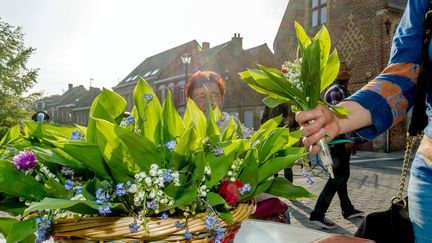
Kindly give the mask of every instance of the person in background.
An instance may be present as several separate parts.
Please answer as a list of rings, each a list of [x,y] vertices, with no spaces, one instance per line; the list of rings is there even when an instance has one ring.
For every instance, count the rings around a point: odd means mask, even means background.
[[[36,122],[43,123],[47,123],[49,121],[50,117],[46,110],[41,110],[39,111],[38,111],[32,115],[32,120]]]
[[[319,153],[319,148],[316,143],[326,134],[329,140],[340,134],[355,130],[359,135],[368,139],[373,139],[404,119],[408,111],[414,103],[417,79],[419,75],[419,67],[422,57],[422,51],[425,16],[429,9],[430,2],[426,0],[409,0],[393,40],[389,65],[381,74],[357,92],[337,105],[346,108],[351,112],[346,116],[338,116],[324,105],[318,105],[315,109],[297,114],[296,119],[303,128],[303,145],[310,147],[310,152]],[[429,123],[424,130],[423,139],[418,149],[410,170],[410,177],[408,189],[409,205],[409,215],[414,227],[415,243],[431,243],[432,220],[432,123]],[[426,103],[427,103],[426,114],[432,118],[432,85],[428,85]],[[429,57],[426,68],[431,66],[431,47],[429,43]],[[430,77],[427,82],[431,82]]]
[[[332,229],[336,228],[336,224],[329,219],[325,217],[325,215],[335,194],[338,194],[340,201],[340,206],[342,210],[342,214],[345,219],[349,219],[363,216],[364,212],[355,209],[350,200],[348,195],[347,184],[350,174],[350,156],[356,154],[356,147],[355,142],[359,140],[359,137],[352,132],[342,134],[335,138],[339,143],[330,146],[330,149],[333,163],[334,178],[329,178],[326,184],[320,194],[314,209],[311,213],[309,219],[317,225],[326,229]],[[349,96],[348,85],[351,74],[351,69],[348,63],[344,62],[341,62],[339,72],[337,77],[333,84],[328,88],[325,94],[325,100],[335,106]]]

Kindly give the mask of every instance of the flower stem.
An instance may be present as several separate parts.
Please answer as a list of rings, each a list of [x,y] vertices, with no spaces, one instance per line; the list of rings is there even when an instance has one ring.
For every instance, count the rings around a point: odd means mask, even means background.
[[[334,179],[333,166],[333,161],[331,155],[330,150],[325,139],[326,138],[321,138],[318,143],[321,149],[319,153],[320,158],[323,164],[327,169],[330,175],[330,178]]]

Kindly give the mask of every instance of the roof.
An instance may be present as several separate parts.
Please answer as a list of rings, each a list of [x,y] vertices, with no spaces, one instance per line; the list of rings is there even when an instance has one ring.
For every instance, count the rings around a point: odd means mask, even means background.
[[[147,58],[140,64],[116,86],[121,86],[129,83],[133,83],[137,81],[140,76],[149,81],[158,79],[163,71],[165,69],[175,60],[181,62],[180,56],[185,53],[189,53],[195,49],[199,51],[200,47],[196,39],[186,43],[170,49],[155,55]]]
[[[90,89],[84,93],[79,97],[77,99],[75,102],[75,107],[77,108],[86,107],[90,107],[93,103],[94,100],[101,92],[100,88],[90,87]]]
[[[63,94],[60,97],[58,105],[62,105],[75,104],[75,103],[79,97],[80,99],[82,95],[87,92],[83,85],[78,85],[80,86],[73,87],[69,89]]]

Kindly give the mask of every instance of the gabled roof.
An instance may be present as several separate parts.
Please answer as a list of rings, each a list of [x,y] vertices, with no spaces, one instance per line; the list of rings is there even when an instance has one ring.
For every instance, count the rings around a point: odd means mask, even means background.
[[[84,93],[79,97],[77,99],[75,103],[75,108],[90,107],[92,104],[94,100],[101,92],[100,88],[90,87],[90,89]]]
[[[87,92],[83,85],[78,85],[80,86],[73,87],[69,89],[63,94],[60,97],[58,105],[62,106],[65,105],[75,104],[77,101],[77,99],[81,98],[82,95]]]
[[[191,53],[194,49],[199,51],[200,47],[196,39],[176,47],[170,49],[155,55],[147,58],[140,64],[128,75],[116,86],[121,86],[130,83],[135,83],[140,76],[148,81],[155,80],[159,78],[161,73],[174,61],[180,61],[180,56],[185,53]]]

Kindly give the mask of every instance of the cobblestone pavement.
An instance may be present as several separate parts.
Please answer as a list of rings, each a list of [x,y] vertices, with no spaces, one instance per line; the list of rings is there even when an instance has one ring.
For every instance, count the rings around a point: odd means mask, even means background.
[[[398,191],[403,154],[401,152],[389,153],[358,152],[360,153],[351,159],[351,175],[348,184],[348,190],[349,196],[354,206],[358,209],[363,211],[367,214],[372,212],[389,209],[390,205],[390,200]],[[330,206],[326,216],[337,224],[337,228],[333,230],[326,230],[319,227],[309,221],[309,215],[315,205],[317,198],[309,199],[302,199],[298,201],[288,201],[290,208],[292,225],[298,227],[303,227],[323,231],[328,233],[332,233],[352,236],[362,222],[362,218],[358,218],[347,220],[343,218],[339,204],[339,199],[336,193]],[[295,165],[293,169],[294,173],[294,184],[303,186],[318,197],[329,176],[317,165],[313,170],[312,177],[315,181],[315,185],[306,185],[306,179],[300,175],[300,166]]]

